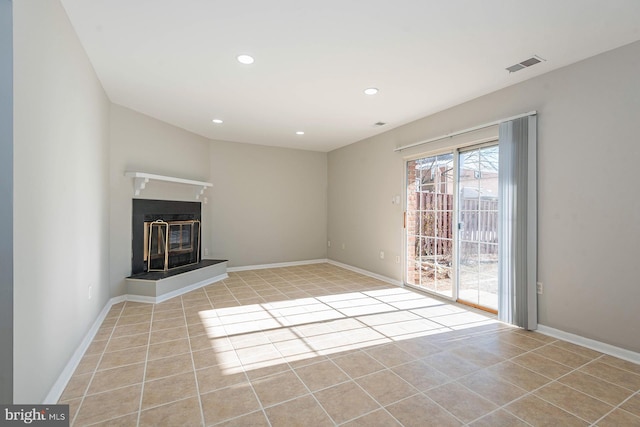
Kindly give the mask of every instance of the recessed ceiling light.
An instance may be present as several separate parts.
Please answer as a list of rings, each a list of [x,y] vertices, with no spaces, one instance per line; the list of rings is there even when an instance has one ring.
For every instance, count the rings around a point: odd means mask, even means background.
[[[212,122],[216,124],[220,124],[223,123],[223,120],[219,119],[213,119]]]
[[[377,94],[379,90],[376,88],[372,87],[364,90],[364,93],[368,95],[373,95]]]
[[[252,56],[244,54],[242,54],[237,56],[237,60],[241,63],[247,65],[249,65],[253,63],[254,62],[254,58]]]
[[[303,131],[296,131],[296,134],[299,135],[303,135],[306,133]]]

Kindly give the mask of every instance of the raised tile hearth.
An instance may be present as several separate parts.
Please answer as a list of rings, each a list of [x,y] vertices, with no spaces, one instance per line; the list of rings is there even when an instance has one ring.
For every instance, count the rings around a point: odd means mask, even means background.
[[[127,290],[128,295],[134,297],[138,296],[140,301],[153,302],[157,303],[205,285],[227,278],[227,260],[203,260],[196,264],[177,268],[167,271],[160,272],[158,271],[139,273],[126,278]]]

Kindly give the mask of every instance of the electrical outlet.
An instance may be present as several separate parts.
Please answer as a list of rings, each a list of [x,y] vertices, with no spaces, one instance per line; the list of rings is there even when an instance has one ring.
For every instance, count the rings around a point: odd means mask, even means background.
[[[328,240],[327,245],[327,247],[331,247],[331,242],[332,241]]]
[[[208,256],[209,253],[208,248],[204,248],[204,255],[207,256]]]
[[[89,286],[88,289],[88,299],[90,300],[92,297],[92,286]]]
[[[381,260],[384,259],[385,255],[384,251],[380,251],[379,254],[379,256]]]
[[[346,244],[343,242],[341,246],[343,250],[346,249]]]
[[[543,294],[543,283],[541,282],[537,282],[537,294]]]
[[[395,260],[396,264],[400,264],[400,256],[396,256]]]

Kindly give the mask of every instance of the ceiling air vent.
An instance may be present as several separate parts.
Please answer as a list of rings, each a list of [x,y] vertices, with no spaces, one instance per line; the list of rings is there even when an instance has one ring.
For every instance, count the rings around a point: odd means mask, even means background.
[[[506,70],[512,73],[531,66],[539,63],[545,60],[536,55],[534,55],[534,56],[523,61],[519,63],[506,68]]]

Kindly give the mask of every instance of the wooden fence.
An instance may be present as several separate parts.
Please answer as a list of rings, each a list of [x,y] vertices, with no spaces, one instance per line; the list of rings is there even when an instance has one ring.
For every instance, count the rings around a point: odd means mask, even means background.
[[[453,231],[456,227],[453,223],[453,195],[432,193],[418,193],[417,206],[419,210],[415,216],[415,234],[421,238],[416,239],[416,254],[425,257],[433,257],[443,261],[451,257],[453,248]],[[498,202],[494,199],[461,199],[460,204],[460,242],[487,243],[483,249],[483,253],[497,253],[498,231]]]

